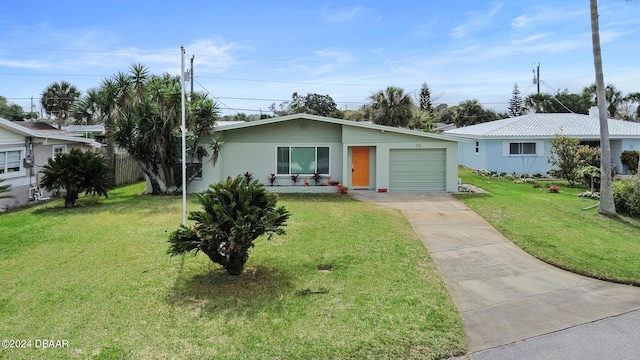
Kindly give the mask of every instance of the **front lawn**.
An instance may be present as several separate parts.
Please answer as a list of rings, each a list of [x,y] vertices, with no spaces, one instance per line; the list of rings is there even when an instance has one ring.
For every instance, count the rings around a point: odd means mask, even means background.
[[[459,175],[464,183],[471,184],[486,190],[490,194],[457,195],[464,203],[478,213],[511,240],[526,251],[547,262],[574,272],[601,279],[630,284],[640,285],[640,219],[625,217],[612,219],[597,214],[597,208],[581,210],[594,204],[598,201],[577,197],[585,188],[571,188],[561,183],[559,193],[549,193],[548,188],[551,183],[540,181],[542,188],[535,188],[526,184],[517,184],[511,181],[480,176],[465,168],[460,168]]]
[[[399,212],[355,201],[336,195],[283,195],[280,200],[292,213],[286,235],[258,241],[242,276],[232,277],[203,255],[170,258],[167,254],[167,236],[181,222],[181,198],[139,195],[145,184],[137,184],[113,190],[108,199],[81,198],[77,209],[63,209],[61,200],[0,215],[0,332],[2,339],[32,340],[30,348],[0,349],[0,358],[15,359],[320,359],[436,359],[464,353],[466,348],[461,319],[427,251]],[[53,349],[36,348],[37,340],[68,340],[68,347]]]

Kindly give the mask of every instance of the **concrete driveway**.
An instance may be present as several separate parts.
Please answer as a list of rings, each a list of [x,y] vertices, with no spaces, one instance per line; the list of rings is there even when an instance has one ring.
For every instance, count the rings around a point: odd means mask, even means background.
[[[508,354],[501,346],[554,333],[566,329],[627,313],[640,309],[640,288],[600,281],[561,270],[536,259],[516,246],[473,211],[449,194],[381,193],[366,191],[353,191],[349,194],[356,199],[400,210],[409,221],[435,261],[462,316],[470,354],[477,353],[478,359],[499,358],[497,351]],[[582,336],[582,342],[564,345],[577,347],[608,346],[602,343],[594,344],[592,339]],[[640,337],[635,336],[635,344],[630,344],[637,355],[640,350]],[[494,353],[488,353],[486,349],[494,349]]]

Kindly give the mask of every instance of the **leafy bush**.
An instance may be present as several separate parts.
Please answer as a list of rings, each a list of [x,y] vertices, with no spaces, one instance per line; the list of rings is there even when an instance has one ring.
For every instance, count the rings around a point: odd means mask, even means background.
[[[551,147],[547,159],[548,163],[558,169],[552,169],[558,177],[562,178],[567,180],[572,187],[575,183],[576,175],[579,165],[579,160],[576,155],[580,146],[580,140],[571,138],[565,135],[556,135],[551,140]]]
[[[49,158],[47,163],[42,167],[41,171],[43,175],[40,182],[41,186],[49,191],[58,191],[64,189],[66,192],[65,198],[65,208],[74,207],[80,193],[96,195],[108,197],[108,190],[114,189],[114,177],[105,157],[100,154],[89,151],[84,152],[79,149],[75,148],[68,153],[59,155],[54,158]]]
[[[559,193],[559,187],[557,185],[553,185],[549,187],[549,192],[552,193]]]
[[[613,192],[616,209],[619,213],[624,213],[635,216],[640,215],[640,182],[634,179],[626,179],[614,183]]]
[[[582,145],[578,147],[576,155],[578,162],[581,167],[592,166],[599,168],[601,167],[601,147],[591,147],[586,145]]]
[[[193,252],[202,251],[214,262],[223,266],[231,276],[241,274],[249,256],[249,251],[258,237],[264,234],[268,235],[269,240],[273,234],[284,234],[283,226],[290,215],[284,206],[276,207],[277,200],[276,195],[267,191],[263,185],[256,180],[246,184],[244,176],[238,176],[223,183],[212,184],[203,194],[195,194],[197,202],[202,206],[201,210],[191,212],[188,218],[196,223],[190,227],[182,225],[169,236],[170,247],[169,252],[172,256]]]
[[[622,152],[620,159],[622,164],[627,167],[630,174],[636,174],[638,170],[638,163],[640,155],[640,151],[636,150],[630,151],[631,150],[626,150]]]

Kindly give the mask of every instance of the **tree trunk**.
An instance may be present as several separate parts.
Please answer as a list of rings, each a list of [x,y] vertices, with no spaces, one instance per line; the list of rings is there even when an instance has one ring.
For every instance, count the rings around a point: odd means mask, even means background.
[[[609,136],[607,106],[606,102],[604,81],[599,33],[597,0],[590,0],[593,51],[595,72],[596,76],[596,86],[598,110],[599,114],[601,151],[601,195],[600,199],[599,214],[612,217],[617,215],[616,213],[612,187],[611,150]]]

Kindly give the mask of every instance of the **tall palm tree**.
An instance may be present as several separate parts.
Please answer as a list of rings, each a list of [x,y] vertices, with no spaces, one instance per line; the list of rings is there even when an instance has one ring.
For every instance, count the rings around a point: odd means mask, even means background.
[[[47,114],[55,116],[57,121],[58,129],[62,128],[70,114],[74,102],[80,98],[81,93],[75,86],[66,81],[62,81],[59,83],[55,82],[50,85],[42,92],[41,99],[41,104]]]
[[[414,105],[412,99],[409,94],[404,93],[403,89],[398,87],[390,86],[383,91],[379,91],[370,96],[372,113],[372,119],[374,123],[384,125],[396,127],[407,127],[413,116],[413,109]]]
[[[607,109],[603,71],[599,31],[597,0],[590,0],[590,9],[592,32],[592,38],[596,84],[596,94],[598,107],[600,128],[601,160],[601,190],[600,203],[598,212],[603,215],[612,217],[617,215],[613,195],[612,175],[611,166],[611,150],[609,137]]]

